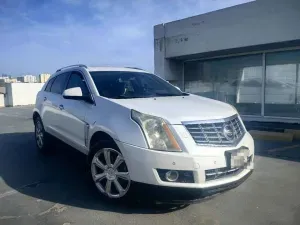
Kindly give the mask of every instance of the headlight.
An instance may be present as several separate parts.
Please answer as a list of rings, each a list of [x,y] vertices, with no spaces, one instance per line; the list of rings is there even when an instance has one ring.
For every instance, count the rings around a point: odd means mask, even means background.
[[[181,150],[177,142],[170,129],[164,120],[161,118],[141,113],[134,110],[132,110],[131,113],[132,119],[139,124],[144,134],[148,144],[149,148],[154,150],[175,151],[181,151]]]

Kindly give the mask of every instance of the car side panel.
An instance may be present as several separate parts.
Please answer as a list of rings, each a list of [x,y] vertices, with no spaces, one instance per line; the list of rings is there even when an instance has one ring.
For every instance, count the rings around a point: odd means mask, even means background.
[[[43,91],[39,91],[36,97],[35,106],[33,110],[33,113],[36,112],[40,115],[40,112],[43,106],[44,99],[43,101],[44,95],[44,91],[42,90]]]
[[[41,113],[42,119],[46,132],[48,132],[55,136],[57,136],[59,132],[57,127],[58,123],[63,123],[63,121],[60,121],[59,118],[60,117],[59,114],[60,114],[59,109],[58,107],[61,100],[61,96],[60,95],[48,92],[45,92],[45,98],[46,98],[43,104],[43,107]]]

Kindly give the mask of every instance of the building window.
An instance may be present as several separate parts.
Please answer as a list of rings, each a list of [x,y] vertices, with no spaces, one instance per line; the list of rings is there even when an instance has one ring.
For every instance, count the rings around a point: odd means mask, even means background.
[[[300,98],[299,77],[300,71],[299,67],[300,63],[300,50],[296,51],[282,52],[270,53],[266,54],[266,73],[265,96],[265,115],[268,116],[289,117],[300,118]]]
[[[262,55],[260,54],[247,56],[217,59],[204,61],[198,61],[186,62],[184,70],[185,91],[188,92],[226,102],[235,106],[240,113],[244,115],[261,115],[262,76],[263,72],[262,63]]]

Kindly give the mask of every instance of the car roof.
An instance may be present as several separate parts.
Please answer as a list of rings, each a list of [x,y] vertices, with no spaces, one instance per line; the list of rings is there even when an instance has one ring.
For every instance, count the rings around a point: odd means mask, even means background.
[[[124,71],[133,72],[137,72],[150,73],[142,69],[134,67],[111,67],[107,66],[95,67],[89,67],[83,64],[76,64],[78,65],[73,65],[64,67],[57,70],[56,72],[52,74],[50,78],[56,77],[56,76],[61,74],[64,72],[69,72],[76,69],[84,69],[88,71],[88,72],[105,71]]]
[[[143,70],[138,68],[128,67],[88,67],[86,68],[89,72],[96,71],[121,71],[138,72],[146,72]]]
[[[107,66],[95,67],[89,67],[83,64],[75,64],[77,65],[72,65],[68,66],[58,69],[55,73],[51,75],[51,78],[56,76],[64,72],[68,72],[73,70],[76,69],[84,69],[88,71],[88,72],[105,71],[121,71],[136,72],[140,72],[149,73],[142,69],[134,67],[111,67]]]

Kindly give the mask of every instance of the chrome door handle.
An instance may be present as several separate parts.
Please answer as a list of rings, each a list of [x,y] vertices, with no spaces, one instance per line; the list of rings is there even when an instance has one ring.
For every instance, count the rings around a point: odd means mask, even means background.
[[[59,109],[62,110],[64,109],[64,106],[63,105],[59,105]]]

